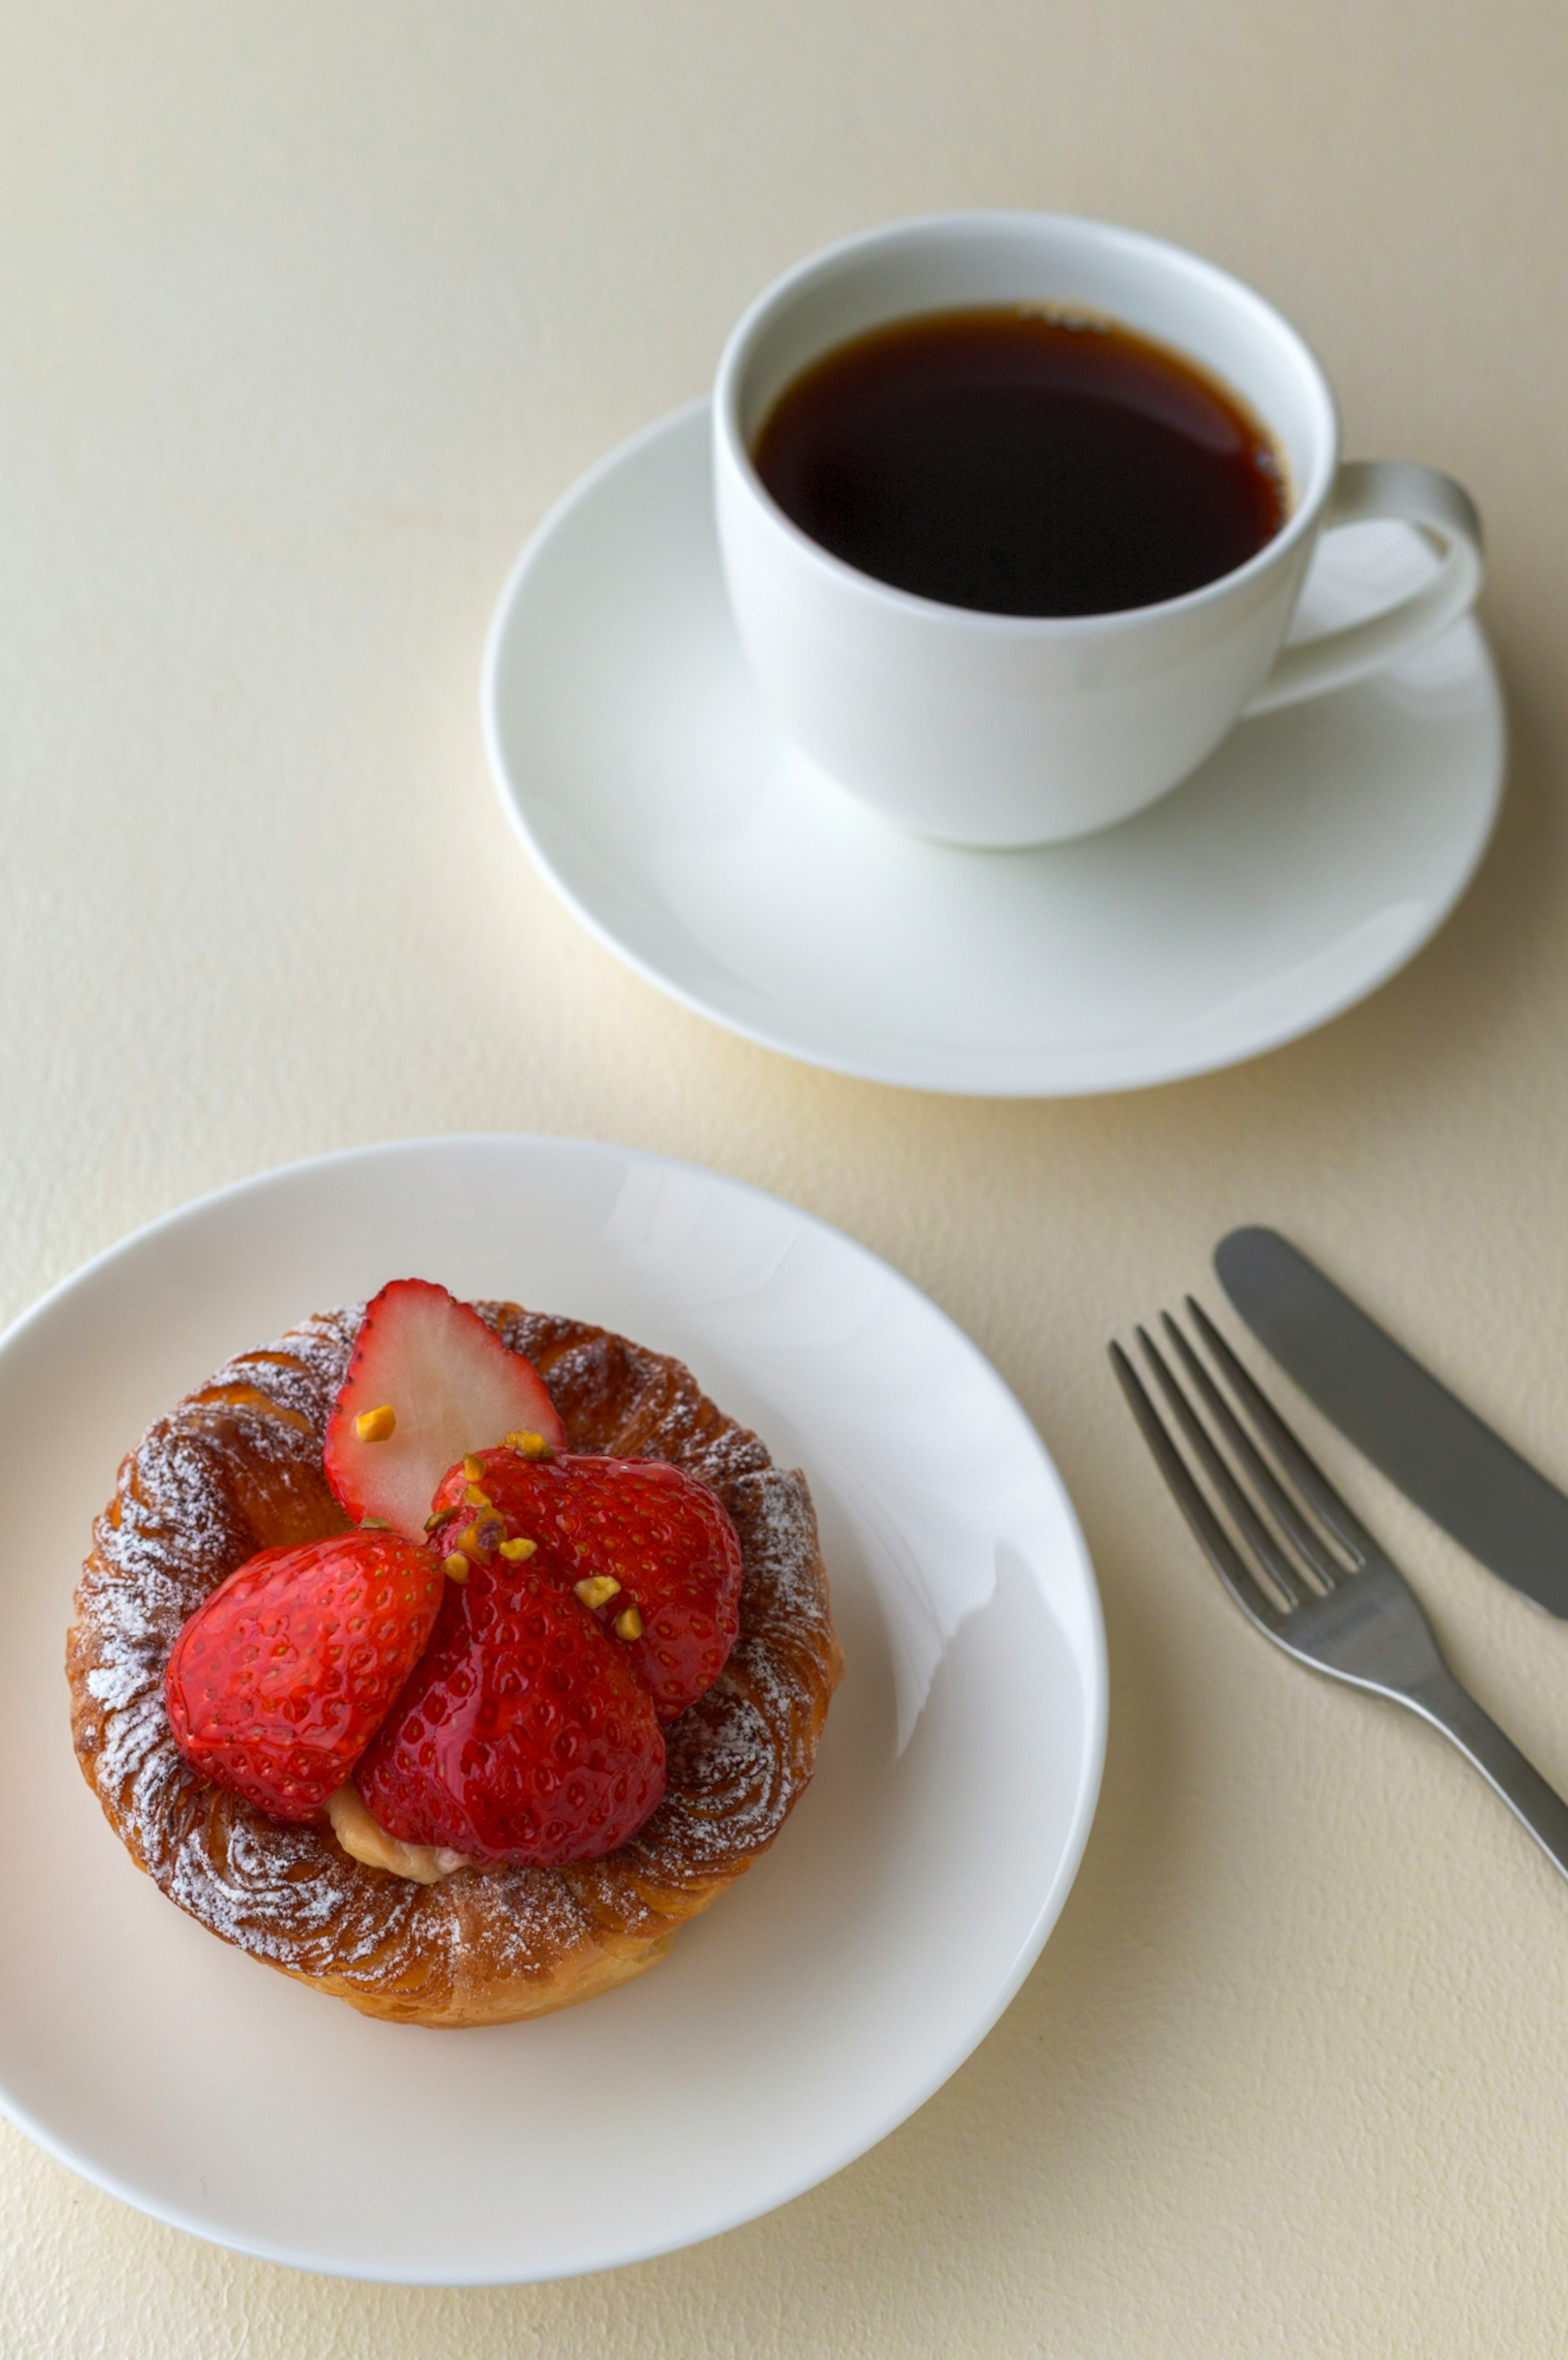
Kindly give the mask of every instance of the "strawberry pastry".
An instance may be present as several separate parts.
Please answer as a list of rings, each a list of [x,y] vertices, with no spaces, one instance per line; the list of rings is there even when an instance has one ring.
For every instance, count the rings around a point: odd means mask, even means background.
[[[463,1305],[426,1281],[399,1280],[365,1306],[327,1315],[226,1367],[154,1426],[125,1464],[81,1581],[67,1659],[77,1756],[113,1827],[165,1893],[209,1928],[269,1964],[375,2015],[441,2027],[504,2022],[588,1998],[639,1972],[772,1841],[808,1780],[840,1662],[806,1485],[705,1398],[683,1366],[598,1328],[498,1304]]]

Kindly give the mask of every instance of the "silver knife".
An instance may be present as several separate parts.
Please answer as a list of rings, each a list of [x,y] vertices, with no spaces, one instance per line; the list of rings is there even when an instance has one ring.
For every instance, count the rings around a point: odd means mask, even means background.
[[[1568,1499],[1383,1331],[1285,1238],[1265,1227],[1234,1230],[1215,1248],[1214,1267],[1233,1306],[1268,1350],[1326,1416],[1415,1503],[1493,1572],[1552,1613],[1568,1619]]]

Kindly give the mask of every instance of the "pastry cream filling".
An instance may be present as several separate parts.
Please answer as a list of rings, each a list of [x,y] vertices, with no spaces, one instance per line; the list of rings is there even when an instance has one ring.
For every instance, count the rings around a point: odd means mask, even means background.
[[[389,1834],[374,1819],[354,1785],[346,1784],[331,1795],[326,1807],[334,1833],[343,1851],[361,1863],[423,1885],[433,1885],[470,1863],[468,1857],[448,1848],[408,1843]]]

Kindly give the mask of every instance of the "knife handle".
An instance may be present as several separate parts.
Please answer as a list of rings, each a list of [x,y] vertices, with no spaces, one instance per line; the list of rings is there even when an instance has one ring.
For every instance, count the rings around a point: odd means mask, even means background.
[[[1400,1697],[1431,1723],[1447,1735],[1506,1802],[1561,1872],[1568,1877],[1568,1805],[1445,1667],[1400,1693]]]

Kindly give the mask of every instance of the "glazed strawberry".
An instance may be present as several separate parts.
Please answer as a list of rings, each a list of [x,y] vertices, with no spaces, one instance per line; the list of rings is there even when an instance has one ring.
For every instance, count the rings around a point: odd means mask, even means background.
[[[665,1789],[665,1748],[648,1696],[620,1647],[567,1590],[527,1562],[497,1555],[450,1586],[430,1644],[396,1707],[359,1765],[354,1785],[379,1827],[406,1842],[448,1848],[473,1860],[556,1864],[607,1853],[625,1842],[654,1810]]]
[[[273,1817],[291,1821],[310,1819],[350,1774],[428,1644],[447,1585],[437,1557],[390,1532],[361,1532],[258,1553],[221,1583],[182,1627],[166,1674],[165,1699],[171,1732],[183,1756],[201,1776],[242,1796]]]
[[[333,1492],[350,1517],[381,1517],[410,1541],[422,1538],[433,1491],[446,1470],[461,1454],[499,1444],[513,1432],[535,1433],[550,1448],[564,1446],[564,1427],[538,1373],[526,1357],[508,1349],[476,1313],[438,1285],[411,1278],[387,1284],[367,1306],[343,1382],[326,1429],[323,1464]]]
[[[450,1510],[451,1519],[433,1533],[438,1552],[461,1545],[484,1557],[502,1536],[534,1542],[537,1567],[574,1593],[624,1650],[651,1695],[660,1721],[671,1721],[701,1695],[722,1670],[737,1636],[742,1568],[738,1540],[726,1512],[704,1485],[667,1462],[568,1455],[529,1458],[506,1448],[476,1454],[447,1472],[432,1502],[433,1511]]]

